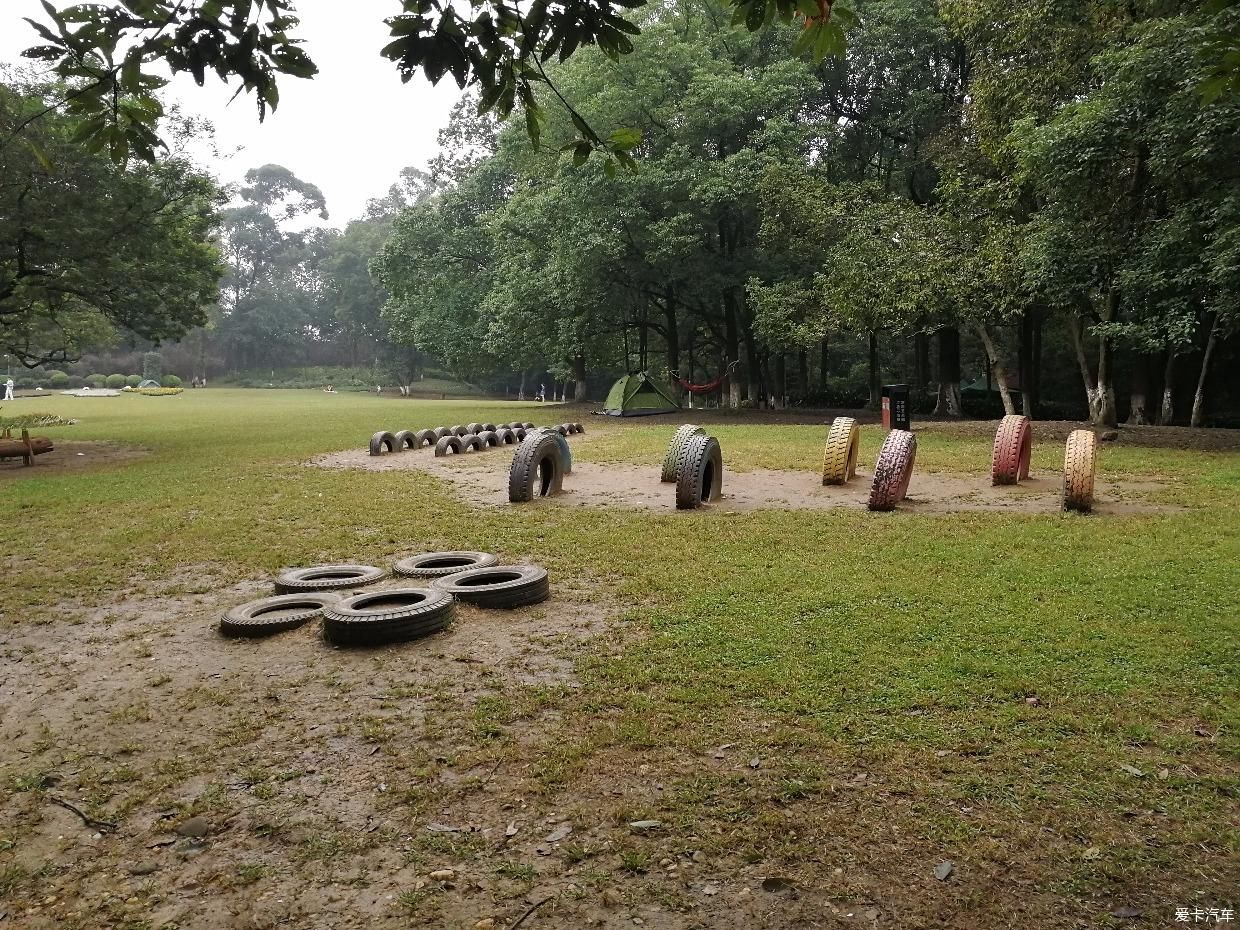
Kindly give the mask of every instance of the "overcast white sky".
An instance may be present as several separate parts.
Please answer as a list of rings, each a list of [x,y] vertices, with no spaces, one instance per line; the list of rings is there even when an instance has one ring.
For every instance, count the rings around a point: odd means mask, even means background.
[[[436,153],[436,137],[460,91],[449,77],[435,88],[420,78],[403,85],[393,64],[378,54],[389,38],[382,18],[400,10],[396,0],[297,0],[297,11],[302,21],[295,33],[321,71],[312,81],[281,77],[279,108],[260,125],[253,99],[245,94],[228,104],[232,92],[208,73],[206,86],[198,88],[188,76],[181,76],[165,91],[190,111],[213,121],[221,159],[202,152],[199,160],[225,183],[239,182],[247,169],[268,163],[278,163],[323,189],[331,216],[329,225],[340,226],[361,213],[368,198],[384,194],[404,165],[422,165]],[[24,17],[47,20],[38,0],[0,0],[0,62],[21,62],[21,51],[39,41]]]

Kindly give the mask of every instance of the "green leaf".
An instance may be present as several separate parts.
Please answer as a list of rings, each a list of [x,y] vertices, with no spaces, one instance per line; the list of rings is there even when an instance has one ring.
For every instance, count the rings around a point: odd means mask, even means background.
[[[50,172],[54,170],[54,165],[44,149],[34,140],[27,137],[25,140],[38,161],[45,170]]]
[[[588,160],[593,150],[592,146],[587,142],[577,142],[574,148],[573,163],[575,167],[579,167],[585,164]]]
[[[632,149],[640,145],[643,137],[642,131],[638,128],[627,127],[616,129],[611,133],[609,138],[613,147],[627,151]]]

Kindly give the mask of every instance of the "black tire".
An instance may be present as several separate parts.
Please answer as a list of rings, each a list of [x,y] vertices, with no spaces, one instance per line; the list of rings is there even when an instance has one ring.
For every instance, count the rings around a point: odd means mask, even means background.
[[[495,432],[498,445],[514,445],[520,442],[517,436],[516,431],[509,427],[502,427]]]
[[[456,425],[450,428],[450,434],[460,437],[463,437],[471,434],[469,429],[463,425]]]
[[[524,440],[528,434],[528,431],[523,427],[519,427],[514,429],[514,433],[517,439],[518,443]]]
[[[578,422],[572,424],[574,432],[578,434],[585,433],[584,425]]]
[[[566,437],[553,427],[540,427],[527,432],[527,437],[540,434],[554,437],[560,450],[561,462],[565,475],[570,474],[572,470],[572,461],[571,448]]]
[[[403,430],[394,434],[394,439],[396,451],[403,451],[407,448],[415,448],[415,435],[413,431],[409,430]]]
[[[570,431],[568,425],[564,424],[560,424],[553,428],[562,436],[567,436]]]
[[[497,426],[493,423],[483,424],[483,429],[489,431],[493,432],[497,430]]]
[[[525,422],[520,425],[527,430],[535,428],[535,424],[532,422]]]
[[[450,594],[458,600],[483,608],[509,609],[539,603],[550,596],[549,579],[546,570],[537,565],[520,566],[498,566],[468,570],[439,578],[432,583],[433,587]]]
[[[448,435],[439,439],[436,444],[434,453],[436,457],[442,457],[451,454],[460,454],[464,451],[462,439],[458,436],[454,435]]]
[[[476,435],[482,431],[482,425],[478,423],[469,423],[466,427],[469,433]]]
[[[704,504],[715,503],[720,499],[723,473],[721,450],[718,440],[713,437],[702,435],[690,437],[686,444],[684,461],[678,473],[676,491],[676,505],[678,509],[694,509]]]
[[[486,447],[494,447],[500,445],[498,433],[493,431],[484,431],[478,435]]]
[[[459,437],[462,445],[463,452],[478,451],[488,448],[488,445],[481,436],[474,434],[470,434],[463,437]]]
[[[327,605],[336,603],[339,599],[336,594],[307,592],[263,598],[233,608],[226,613],[219,623],[220,633],[227,636],[253,638],[266,636],[300,627],[310,620],[318,616]]]
[[[370,455],[377,456],[396,451],[396,442],[395,437],[391,432],[381,431],[376,433],[370,438],[369,449]]]
[[[394,574],[405,577],[439,577],[477,568],[485,568],[498,564],[498,557],[488,553],[468,551],[445,551],[424,553],[399,560],[393,566]]]
[[[561,452],[557,441],[550,434],[540,433],[529,436],[518,447],[510,467],[509,484],[509,500],[514,503],[531,501],[536,497],[552,496],[562,490],[564,471]]]
[[[436,442],[440,439],[446,436],[454,435],[450,429],[446,427],[440,427],[433,430],[434,439]]]
[[[420,449],[424,446],[429,445],[433,446],[439,437],[435,436],[435,431],[430,429],[424,429],[417,432],[414,437],[415,442],[413,448]]]
[[[418,638],[446,628],[454,616],[455,604],[447,592],[430,588],[397,588],[382,590],[351,596],[325,608],[322,613],[325,638],[338,645],[376,645]]]
[[[689,438],[696,435],[706,435],[702,427],[691,424],[684,424],[677,429],[669,445],[661,471],[661,482],[668,483],[676,483],[678,470],[681,463],[684,447],[687,443]]]
[[[892,511],[897,504],[905,499],[914,469],[917,449],[917,438],[912,432],[901,430],[892,430],[888,435],[875,462],[868,507],[872,511]]]
[[[362,587],[381,580],[387,575],[383,569],[372,566],[353,564],[331,564],[300,568],[286,569],[277,576],[274,586],[277,594],[297,594],[314,591],[344,590]]]

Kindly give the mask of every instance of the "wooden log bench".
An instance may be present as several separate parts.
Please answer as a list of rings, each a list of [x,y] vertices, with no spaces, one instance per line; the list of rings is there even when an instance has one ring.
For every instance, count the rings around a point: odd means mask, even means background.
[[[28,429],[22,429],[20,439],[14,439],[11,434],[11,429],[5,429],[0,436],[0,459],[21,458],[25,466],[32,466],[34,456],[54,451],[54,446],[51,440],[45,437],[30,437]]]

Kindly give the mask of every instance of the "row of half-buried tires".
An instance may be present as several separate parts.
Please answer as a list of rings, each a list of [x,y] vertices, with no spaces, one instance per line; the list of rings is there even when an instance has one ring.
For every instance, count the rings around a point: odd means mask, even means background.
[[[916,436],[908,431],[892,430],[887,436],[876,460],[868,507],[880,511],[891,510],[906,497],[914,466],[917,448]],[[1069,434],[1065,447],[1061,501],[1063,509],[1087,513],[1092,510],[1097,466],[1097,438],[1091,430],[1074,430]],[[1032,434],[1029,418],[1021,415],[1008,415],[1003,418],[996,433],[992,455],[992,485],[1012,485],[1029,478]],[[841,455],[837,449],[833,463],[832,437],[837,429],[833,424],[827,447],[827,464],[824,470],[824,485],[828,469],[838,474]],[[855,470],[855,450],[851,467]]]
[[[221,632],[228,636],[258,637],[294,629],[321,615],[324,637],[337,645],[371,645],[415,639],[445,628],[453,620],[456,600],[487,608],[509,609],[537,603],[550,596],[548,572],[536,565],[502,566],[490,553],[455,551],[422,554],[397,561],[392,570],[398,576],[421,579],[426,586],[393,588],[339,596],[339,592],[370,584],[387,576],[383,570],[373,566],[349,564],[327,565],[285,570],[276,580],[276,596],[254,601],[229,610],[219,624]]]
[[[488,432],[495,433],[503,429],[514,431],[535,428],[533,423],[512,422],[497,425],[476,423],[420,430],[380,431],[373,434],[369,443],[369,454],[377,456],[411,449],[415,450],[427,446],[435,447],[441,439],[451,436],[463,438]]]

